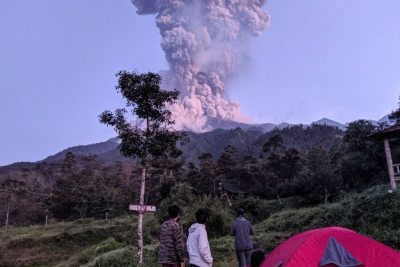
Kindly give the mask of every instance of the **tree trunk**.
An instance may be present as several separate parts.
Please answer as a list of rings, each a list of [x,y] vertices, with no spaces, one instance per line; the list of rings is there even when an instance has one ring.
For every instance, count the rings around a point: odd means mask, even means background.
[[[48,214],[46,214],[45,219],[45,226],[47,226],[48,222]]]
[[[143,212],[139,210],[138,227],[138,249],[137,253],[138,261],[138,266],[142,266],[143,262],[143,237],[142,232],[143,216]],[[140,201],[139,206],[144,206],[145,185],[146,168],[147,167],[143,166],[142,169],[141,185],[140,196]]]
[[[282,203],[278,193],[277,194],[277,198],[279,202],[280,206]]]
[[[7,205],[7,210],[6,219],[6,223],[5,227],[7,230],[8,224],[9,216],[10,202],[10,200]]]
[[[328,191],[326,185],[325,188],[325,193],[324,204],[327,205],[328,203],[328,198],[330,194]]]

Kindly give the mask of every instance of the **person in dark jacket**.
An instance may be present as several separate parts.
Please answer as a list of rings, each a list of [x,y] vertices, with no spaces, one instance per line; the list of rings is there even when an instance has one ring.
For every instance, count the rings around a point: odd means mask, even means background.
[[[254,250],[251,254],[250,266],[247,267],[259,267],[261,264],[265,259],[265,253],[261,250]]]
[[[234,245],[238,261],[239,267],[244,267],[250,264],[250,256],[253,248],[253,244],[250,235],[254,235],[254,229],[252,225],[249,221],[244,218],[244,209],[240,208],[236,211],[238,216],[231,226],[230,235],[235,237],[235,241]]]
[[[161,227],[160,238],[160,242],[158,250],[158,257],[159,263],[161,263],[163,267],[185,267],[185,258],[184,253],[185,245],[182,228],[177,221],[180,215],[180,208],[176,205],[168,207],[168,211],[170,219],[164,222]]]

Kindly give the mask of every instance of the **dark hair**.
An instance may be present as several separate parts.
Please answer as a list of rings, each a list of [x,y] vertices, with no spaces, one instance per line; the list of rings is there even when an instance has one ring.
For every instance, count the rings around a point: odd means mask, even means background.
[[[237,215],[240,216],[244,215],[245,211],[243,208],[238,208],[237,211]]]
[[[175,218],[179,215],[181,211],[179,207],[180,206],[175,205],[171,205],[173,206],[168,207],[168,211],[170,219],[171,218]]]
[[[198,210],[195,215],[197,222],[198,223],[203,224],[207,221],[209,214],[209,210],[205,208],[202,208]]]
[[[259,267],[265,258],[265,255],[263,251],[259,250],[254,250],[251,255],[250,266],[253,267]]]

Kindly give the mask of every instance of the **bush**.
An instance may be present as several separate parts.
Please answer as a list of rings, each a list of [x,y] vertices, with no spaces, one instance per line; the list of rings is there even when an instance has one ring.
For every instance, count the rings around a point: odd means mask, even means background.
[[[231,211],[228,207],[224,207],[220,201],[214,199],[210,196],[205,196],[200,198],[194,203],[193,202],[190,208],[191,214],[191,221],[192,223],[196,222],[195,216],[195,212],[200,208],[208,208],[210,211],[210,216],[206,224],[207,228],[208,238],[217,238],[222,236],[229,235],[231,225],[234,220],[234,216],[232,215]],[[190,227],[191,223],[187,226]]]
[[[264,220],[270,216],[270,209],[265,200],[264,200],[257,198],[252,197],[248,197],[246,198],[240,198],[236,201],[234,201],[232,206],[234,214],[236,215],[236,210],[239,208],[243,208],[245,211],[245,217],[253,224],[261,221]]]
[[[266,220],[257,225],[256,233],[258,229],[262,231],[285,232],[299,233],[310,229],[319,228],[325,226],[325,222],[320,218],[323,218],[323,207],[313,207],[315,208],[292,209],[285,210],[272,215]]]
[[[360,194],[350,194],[344,197],[340,202],[329,205],[323,205],[311,208],[296,209],[290,209],[282,211],[272,215],[267,219],[256,226],[256,232],[277,232],[286,233],[293,235],[307,230],[331,226],[339,226],[344,227],[368,236],[396,249],[400,249],[400,231],[397,224],[400,220],[400,190],[389,194],[387,191],[389,186],[378,186],[369,189]]]
[[[137,249],[134,247],[126,247],[122,248],[108,252],[104,254],[100,255],[95,258],[85,266],[88,267],[128,267],[137,266],[137,262],[136,253]],[[152,267],[159,266],[157,260],[154,256],[152,250],[151,252],[144,250],[143,261],[143,267]]]
[[[162,223],[169,219],[168,211],[168,207],[172,205],[178,205],[181,209],[181,221],[186,223],[187,219],[186,218],[191,216],[191,212],[190,205],[194,203],[196,198],[193,193],[193,188],[186,183],[179,183],[174,186],[171,190],[170,196],[165,199],[161,201],[156,212],[156,215],[160,223]]]
[[[117,242],[114,238],[110,238],[101,243],[97,246],[96,247],[94,251],[96,255],[97,255],[110,251],[114,250],[121,247],[121,244]]]
[[[230,226],[234,218],[228,208],[223,207],[220,201],[214,200],[211,196],[195,197],[192,192],[193,188],[185,183],[180,183],[171,189],[171,196],[163,200],[160,204],[156,213],[157,219],[158,217],[161,223],[169,219],[168,212],[168,207],[175,204],[181,208],[182,212],[179,222],[183,227],[184,233],[188,234],[188,229],[192,224],[196,222],[195,213],[200,208],[208,208],[210,211],[210,216],[207,222],[207,231],[209,238],[213,238],[222,236],[228,234],[230,229]]]

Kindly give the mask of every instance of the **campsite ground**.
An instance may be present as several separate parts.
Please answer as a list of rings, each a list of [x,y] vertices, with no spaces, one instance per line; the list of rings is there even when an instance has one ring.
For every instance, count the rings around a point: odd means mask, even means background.
[[[137,219],[135,215],[118,217],[111,221],[87,219],[70,222],[53,222],[47,226],[13,227],[0,230],[0,266],[60,266],[133,266],[135,253]],[[361,194],[350,194],[337,203],[328,205],[298,209],[284,209],[273,214],[267,219],[255,224],[256,234],[253,238],[255,246],[268,253],[283,241],[295,234],[311,229],[334,225],[348,228],[373,238],[397,250],[400,250],[400,231],[396,222],[400,221],[400,193],[395,191],[392,195],[387,193],[387,186],[382,186],[369,189]],[[145,245],[144,258],[145,266],[158,266],[156,257],[157,235],[160,225],[155,215],[145,214],[144,241]],[[210,244],[215,262],[214,267],[225,267],[232,266],[236,261],[233,246],[233,239],[225,234],[220,237],[210,239]]]

